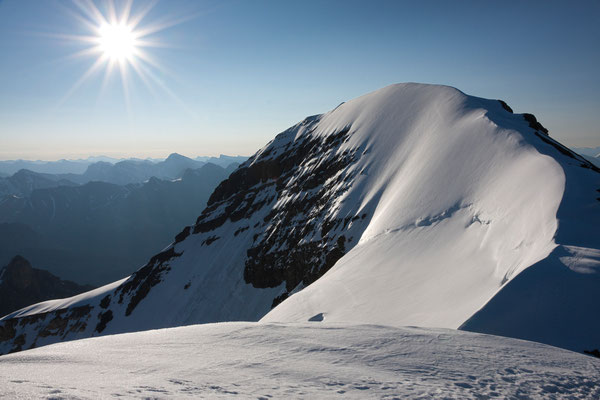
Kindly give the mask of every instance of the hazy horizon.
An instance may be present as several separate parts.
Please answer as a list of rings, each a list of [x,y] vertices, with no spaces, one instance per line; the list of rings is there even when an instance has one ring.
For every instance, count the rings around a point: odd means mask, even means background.
[[[199,157],[215,157],[217,158],[222,155],[236,157],[249,157],[253,154],[230,154],[226,153],[210,154],[199,154],[176,151],[165,152],[167,153],[162,152],[155,156],[147,155],[129,155],[120,153],[108,154],[82,154],[64,157],[60,157],[48,159],[36,158],[4,158],[0,157],[0,162],[15,161],[47,162],[54,162],[63,160],[70,161],[77,161],[82,160],[84,161],[91,158],[99,158],[104,157],[117,160],[136,159],[140,159],[144,160],[149,159],[156,160],[165,159],[170,155],[175,153],[192,159]]]
[[[4,57],[0,67],[0,159],[58,160],[99,154],[116,157],[161,158],[173,152],[188,154],[253,154],[279,133],[310,115],[327,112],[340,103],[397,82],[437,83],[453,86],[472,96],[503,99],[518,113],[531,112],[549,129],[550,135],[570,147],[600,147],[599,52],[594,51],[600,38],[600,3],[592,1],[566,3],[557,1],[492,3],[475,1],[451,2],[401,2],[321,1],[297,3],[266,1],[249,2],[176,0],[153,2],[119,0],[93,2],[0,0],[0,49]],[[135,36],[127,46],[104,28],[123,25]]]

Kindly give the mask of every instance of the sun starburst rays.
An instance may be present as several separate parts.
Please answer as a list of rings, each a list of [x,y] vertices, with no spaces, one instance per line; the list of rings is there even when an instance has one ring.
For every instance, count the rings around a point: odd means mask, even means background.
[[[134,13],[133,0],[129,0],[119,3],[119,9],[112,0],[107,0],[101,3],[104,7],[100,8],[91,0],[73,1],[74,7],[69,7],[67,11],[90,32],[83,35],[59,34],[51,35],[57,38],[76,43],[85,47],[71,54],[69,58],[96,58],[61,100],[59,106],[67,101],[84,83],[104,69],[99,96],[104,93],[115,71],[120,79],[126,108],[129,112],[131,108],[131,97],[130,88],[132,76],[135,75],[156,98],[156,91],[152,86],[156,86],[173,98],[175,94],[156,76],[155,71],[165,74],[166,70],[145,48],[170,47],[165,43],[151,36],[165,29],[181,23],[184,19],[167,21],[162,20],[149,24],[143,24],[145,18],[157,3],[157,0],[146,3]]]

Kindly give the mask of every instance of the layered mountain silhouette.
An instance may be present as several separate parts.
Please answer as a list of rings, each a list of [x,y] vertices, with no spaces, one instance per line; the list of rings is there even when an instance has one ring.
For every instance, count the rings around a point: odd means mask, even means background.
[[[22,169],[11,176],[2,178],[0,176],[0,197],[11,195],[21,197],[29,196],[33,190],[40,189],[54,188],[61,186],[77,186],[77,183],[68,180],[63,177],[50,174],[46,174],[34,172],[24,169]]]
[[[200,216],[176,235],[174,242],[129,277],[73,298],[42,302],[8,315],[0,323],[0,349],[2,353],[78,338],[199,323],[240,320],[272,322],[357,323],[456,328],[534,340],[582,352],[600,348],[600,303],[592,301],[600,291],[600,236],[595,234],[600,223],[600,175],[597,167],[551,138],[541,123],[531,114],[515,114],[505,102],[471,97],[452,87],[409,83],[389,86],[344,103],[328,113],[309,117],[280,134],[217,186]]]
[[[63,160],[52,162],[36,162],[20,160],[14,161],[0,161],[0,171],[6,171],[11,173],[0,173],[0,196],[13,195],[20,197],[28,196],[34,189],[64,186],[74,186],[96,181],[124,185],[132,183],[142,183],[153,177],[166,180],[179,179],[187,169],[197,169],[208,163],[226,168],[233,164],[239,164],[245,161],[248,157],[240,156],[198,157],[192,159],[173,152],[164,160],[137,159],[117,160],[106,157],[98,157],[75,161]]]
[[[93,287],[88,285],[79,285],[73,282],[62,280],[48,272],[43,270],[33,268],[29,262],[24,258],[20,256],[15,256],[9,263],[0,270],[0,315],[3,316],[11,312],[31,304],[55,298],[60,298],[69,297],[93,289]]]
[[[186,169],[178,180],[163,180],[153,177],[143,184],[131,184],[123,186],[105,182],[90,182],[84,185],[52,187],[34,190],[26,197],[7,196],[0,201],[0,237],[6,238],[0,242],[0,263],[6,263],[17,254],[21,254],[37,265],[63,278],[82,283],[100,285],[128,275],[145,262],[148,256],[164,248],[183,225],[192,220],[205,205],[211,192],[237,165],[233,164],[226,169],[213,164],[206,164],[198,169]]]
[[[0,176],[9,176],[14,174],[20,170],[25,169],[34,172],[46,174],[80,174],[84,173],[88,166],[93,163],[99,161],[117,161],[107,157],[94,158],[96,157],[91,157],[85,160],[69,160],[47,161],[14,160],[0,161]]]
[[[143,182],[153,177],[161,179],[173,179],[181,177],[185,170],[190,169],[196,169],[206,164],[205,162],[194,160],[176,153],[172,153],[163,161],[156,163],[145,160],[127,160],[118,162],[114,164],[107,162],[98,162],[89,166],[83,175],[79,178],[79,182],[100,181],[123,185],[130,183],[136,183]]]

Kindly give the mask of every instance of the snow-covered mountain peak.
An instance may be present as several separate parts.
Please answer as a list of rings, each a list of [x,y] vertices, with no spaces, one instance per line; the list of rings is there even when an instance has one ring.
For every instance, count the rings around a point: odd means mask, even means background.
[[[458,328],[528,268],[554,256],[558,245],[597,249],[600,245],[569,228],[582,217],[560,211],[585,207],[587,211],[584,233],[600,216],[597,198],[598,176],[592,165],[553,140],[531,114],[514,114],[504,102],[470,97],[452,87],[409,83],[389,86],[349,101],[324,114],[310,117],[281,133],[238,168],[218,186],[195,223],[183,229],[173,243],[126,280],[65,301],[53,301],[31,306],[4,318],[4,329],[11,333],[0,345],[4,351],[87,336],[216,321],[258,320],[270,311],[264,321],[304,321],[312,320],[393,325],[413,325]],[[596,344],[592,332],[581,342],[582,350]],[[552,338],[545,342],[574,348]],[[525,336],[536,331],[524,326]],[[569,306],[597,307],[577,303]],[[557,212],[562,222],[558,230]]]

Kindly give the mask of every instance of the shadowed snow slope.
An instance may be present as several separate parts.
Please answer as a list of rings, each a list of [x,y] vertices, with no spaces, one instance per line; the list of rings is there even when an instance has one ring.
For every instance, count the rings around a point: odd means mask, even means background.
[[[597,294],[600,286],[580,281],[597,282],[599,203],[600,175],[589,162],[552,140],[531,114],[513,114],[503,102],[470,97],[452,87],[416,84],[392,85],[350,101],[325,114],[310,117],[282,133],[219,184],[196,223],[180,232],[174,243],[125,280],[78,297],[37,304],[5,317],[0,326],[0,352],[15,351],[58,341],[106,334],[199,323],[238,320],[297,322],[313,321],[457,328],[469,320],[468,329],[534,339],[580,351],[600,347]],[[560,286],[564,299],[539,306],[526,290],[536,284],[550,302],[553,288]],[[569,317],[570,328],[548,333],[539,331],[562,322],[553,320],[554,311]],[[496,315],[513,325],[500,332],[496,322]],[[522,274],[533,265],[542,272],[529,278]],[[531,318],[541,306],[543,323],[535,324]],[[504,300],[494,303],[498,291]]]
[[[591,399],[600,396],[599,368],[600,360],[544,345],[512,339],[443,329],[399,328],[359,325],[324,325],[315,323],[282,325],[247,323],[224,323],[200,325],[110,336],[64,343],[0,357],[0,397],[19,398],[65,398],[92,399],[124,396],[128,398],[233,398],[390,398],[482,399],[491,398],[548,399]]]

